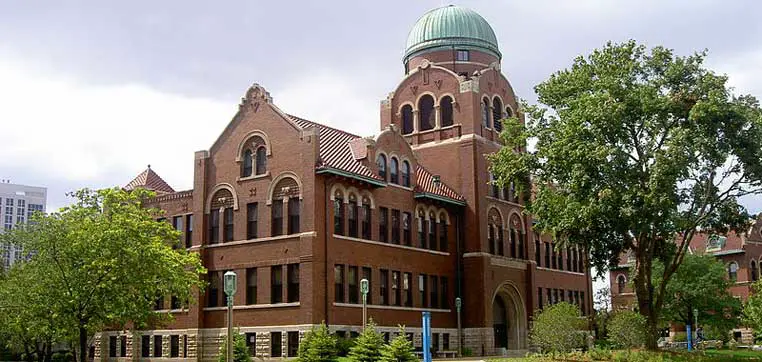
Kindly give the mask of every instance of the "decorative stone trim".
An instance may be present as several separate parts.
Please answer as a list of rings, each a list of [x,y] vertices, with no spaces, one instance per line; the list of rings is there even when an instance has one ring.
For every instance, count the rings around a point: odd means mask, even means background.
[[[444,252],[419,248],[408,246],[396,244],[379,242],[380,241],[369,240],[351,237],[341,235],[333,234],[334,239],[341,239],[345,240],[365,243],[374,245],[383,246],[402,249],[432,254],[445,256],[449,256],[451,254],[448,252]]]
[[[426,311],[440,313],[449,313],[453,310],[449,309],[423,308],[413,307],[390,306],[384,305],[367,305],[367,309],[384,309],[389,310],[412,311]],[[334,302],[333,306],[339,307],[362,308],[362,304],[338,303]]]
[[[259,309],[279,308],[298,307],[300,306],[300,302],[293,302],[291,303],[264,304],[248,305],[243,305],[233,306],[233,310]],[[206,312],[209,311],[226,311],[228,306],[222,306],[220,307],[206,307],[202,310]]]
[[[535,269],[545,271],[562,273],[574,275],[579,276],[584,276],[585,274],[586,273],[580,272],[576,272],[564,270],[548,268],[546,267],[539,267],[539,266]]]
[[[276,241],[295,238],[308,237],[316,237],[317,233],[314,231],[309,231],[296,234],[283,235],[271,237],[266,237],[246,240],[242,240],[226,242],[222,242],[215,244],[207,244],[202,247],[206,248],[217,248],[229,246],[242,245],[263,242]],[[194,250],[195,247],[189,248]]]

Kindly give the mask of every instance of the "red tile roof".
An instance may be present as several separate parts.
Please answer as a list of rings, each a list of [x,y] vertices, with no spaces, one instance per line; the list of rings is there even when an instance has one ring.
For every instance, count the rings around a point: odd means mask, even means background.
[[[416,176],[417,184],[415,188],[415,193],[423,193],[447,198],[461,202],[465,202],[465,199],[453,189],[440,180],[438,184],[436,183],[432,174],[418,163],[416,170]]]
[[[174,189],[165,182],[157,173],[153,171],[149,165],[147,169],[138,175],[129,183],[123,188],[126,190],[132,190],[139,187],[157,192],[159,194],[175,193]]]
[[[316,168],[321,169],[332,169],[337,171],[356,175],[362,178],[381,183],[386,182],[373,172],[361,162],[367,155],[364,149],[365,143],[361,142],[361,137],[347,132],[291,115],[288,116],[301,128],[316,127],[319,133],[319,159]],[[443,198],[462,203],[465,199],[452,188],[441,182],[437,185],[432,174],[419,164],[416,169],[416,176],[417,184],[415,188],[415,192],[424,196],[431,196]]]

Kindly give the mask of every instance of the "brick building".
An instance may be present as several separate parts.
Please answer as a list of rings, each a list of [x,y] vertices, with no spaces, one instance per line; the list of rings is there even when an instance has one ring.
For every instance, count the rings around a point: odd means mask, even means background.
[[[762,262],[762,217],[759,217],[747,233],[740,235],[732,232],[725,235],[698,233],[691,241],[688,252],[713,255],[725,264],[729,279],[735,282],[730,289],[730,293],[745,302],[751,292],[751,284],[759,279],[760,271],[760,262]],[[634,266],[635,261],[632,255],[626,253],[620,257],[619,264],[609,272],[612,303],[613,309],[626,308],[634,308],[637,303],[635,294],[629,279],[630,268]],[[748,343],[753,341],[752,330],[740,327],[733,330],[734,339]],[[677,330],[684,331],[683,326],[675,326],[671,329],[671,333]]]
[[[235,116],[208,150],[195,152],[193,190],[176,192],[149,168],[125,188],[145,187],[159,193],[151,203],[166,211],[167,220],[183,233],[184,246],[201,255],[208,272],[209,287],[198,296],[199,304],[184,306],[169,298],[157,303],[157,309],[175,316],[173,324],[133,336],[126,332],[106,332],[98,337],[95,354],[101,358],[180,358],[209,361],[217,356],[219,339],[225,334],[225,311],[221,279],[224,272],[232,269],[240,278],[234,305],[234,320],[257,357],[295,356],[302,333],[324,321],[340,335],[352,336],[363,328],[359,280],[369,279],[368,312],[388,339],[402,323],[417,347],[421,346],[421,311],[431,311],[434,349],[457,350],[459,334],[455,298],[462,298],[462,345],[477,355],[527,349],[528,324],[534,309],[563,300],[578,304],[586,315],[592,308],[592,284],[583,251],[573,248],[555,249],[551,238],[532,232],[532,219],[523,214],[522,198],[510,187],[502,189],[492,185],[485,155],[500,149],[501,119],[514,115],[517,104],[513,90],[500,68],[501,55],[494,32],[483,18],[469,9],[451,6],[428,11],[411,29],[404,58],[405,73],[397,87],[380,103],[380,132],[372,137],[361,137],[286,113],[277,107],[269,93],[257,83],[248,89]]]

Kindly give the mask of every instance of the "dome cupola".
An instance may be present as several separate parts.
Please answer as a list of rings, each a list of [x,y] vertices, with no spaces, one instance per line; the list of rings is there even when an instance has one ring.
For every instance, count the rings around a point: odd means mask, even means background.
[[[459,49],[480,51],[496,57],[499,61],[501,57],[496,36],[492,28],[486,20],[473,10],[453,5],[430,10],[418,20],[409,33],[403,62],[407,64],[411,57],[435,51]]]

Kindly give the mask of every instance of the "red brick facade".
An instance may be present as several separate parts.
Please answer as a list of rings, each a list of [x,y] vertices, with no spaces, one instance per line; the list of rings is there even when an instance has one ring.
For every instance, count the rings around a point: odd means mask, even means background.
[[[168,221],[183,220],[182,228],[190,250],[201,255],[211,280],[232,269],[239,276],[234,305],[234,324],[249,336],[257,356],[290,356],[301,333],[322,322],[341,333],[359,332],[363,322],[358,280],[369,276],[370,286],[368,314],[383,332],[395,333],[397,325],[405,325],[420,347],[421,311],[431,311],[435,348],[457,350],[459,333],[465,347],[477,355],[494,354],[500,348],[519,350],[528,349],[527,332],[531,314],[539,307],[562,300],[578,303],[586,315],[592,310],[592,288],[590,274],[582,251],[570,248],[556,251],[549,236],[539,237],[532,229],[532,219],[523,213],[522,200],[510,189],[492,187],[485,155],[501,148],[495,121],[516,113],[516,97],[496,57],[471,50],[471,62],[453,62],[452,52],[432,52],[414,57],[398,87],[381,103],[380,134],[371,138],[362,138],[284,113],[259,84],[249,88],[238,112],[209,150],[195,152],[194,190],[159,195],[152,203],[166,211]],[[216,356],[220,334],[224,334],[225,312],[221,282],[212,282],[195,304],[165,311],[176,316],[172,324],[141,333],[145,335],[181,335],[178,358],[210,360]],[[129,356],[155,353],[154,339],[147,350],[132,341]],[[106,335],[102,335],[97,350],[102,359],[112,355]],[[462,298],[461,328],[459,332],[455,298]],[[256,236],[252,232],[253,207],[256,203]],[[410,105],[409,119],[417,124],[406,124],[404,106]],[[379,168],[379,157],[385,157],[385,176]],[[288,290],[298,281],[298,296]],[[484,103],[490,106],[483,120]],[[393,161],[399,166],[395,179]],[[298,213],[298,222],[288,219]],[[444,96],[454,102],[446,106]],[[429,122],[419,121],[427,114]]]

